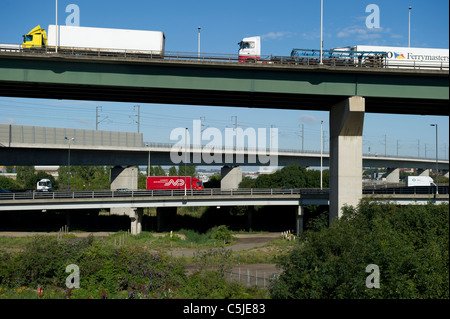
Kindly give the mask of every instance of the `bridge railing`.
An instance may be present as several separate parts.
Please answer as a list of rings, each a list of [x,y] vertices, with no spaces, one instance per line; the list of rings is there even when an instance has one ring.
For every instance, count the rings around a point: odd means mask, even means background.
[[[244,63],[253,63],[267,65],[315,66],[319,65],[319,56],[309,55],[291,54],[291,56],[284,56],[262,55],[257,59],[246,59],[245,61],[239,58],[238,54],[204,53],[200,53],[173,51],[165,51],[162,56],[160,51],[146,51],[138,52],[131,50],[108,50],[84,48],[60,47],[56,54],[55,48],[43,48],[23,49],[20,45],[0,44],[0,52],[15,53],[19,54],[26,53],[41,55],[57,54],[59,56],[80,56],[129,59],[150,60],[169,60],[184,61],[207,62]],[[408,64],[382,60],[376,62],[375,64],[373,60],[366,61],[362,64],[353,58],[343,57],[342,52],[325,58],[323,64],[330,67],[385,68],[443,70],[448,71],[449,67],[448,62],[432,62],[425,64],[412,62]],[[338,52],[334,50],[329,50],[332,52]],[[318,52],[317,50],[309,50]]]
[[[385,195],[383,194],[389,195],[387,194],[394,195],[415,195],[428,194],[426,195],[436,194],[436,186],[419,186],[415,187],[398,187],[384,188],[380,188],[372,187],[374,188],[367,187],[363,189],[363,194],[371,194],[375,195],[378,194]],[[439,186],[437,190],[438,190],[438,194],[449,194],[449,185],[445,186]]]
[[[126,190],[110,191],[106,190],[90,191],[68,191],[46,192],[35,192],[31,191],[23,192],[10,192],[0,193],[0,200],[26,200],[49,199],[53,200],[64,199],[83,199],[119,198],[130,197],[134,198],[143,197],[160,197],[165,196],[174,197],[187,196],[191,197],[200,196],[259,196],[282,195],[303,195],[310,194],[312,195],[329,194],[327,189],[322,190],[313,188],[307,189],[282,188],[262,189],[255,188],[249,189],[236,189],[222,190],[218,188],[212,188],[201,190],[194,190],[190,189],[185,191],[184,189],[162,190]]]
[[[262,196],[285,195],[297,195],[301,196],[310,195],[329,195],[329,189],[305,188],[259,188],[222,190],[219,188],[210,188],[202,190],[194,190],[190,189],[185,191],[184,189],[162,190],[120,190],[74,191],[38,192],[29,191],[25,192],[6,192],[0,193],[0,200],[39,200],[78,199],[126,198],[141,198],[146,197],[150,198],[167,197],[182,197],[186,196],[192,198],[198,196],[229,196],[233,197],[246,196],[253,196],[258,197]],[[436,186],[429,187],[399,187],[383,188],[367,187],[363,189],[363,194],[400,195],[436,194]],[[449,194],[449,185],[438,187],[438,194]]]

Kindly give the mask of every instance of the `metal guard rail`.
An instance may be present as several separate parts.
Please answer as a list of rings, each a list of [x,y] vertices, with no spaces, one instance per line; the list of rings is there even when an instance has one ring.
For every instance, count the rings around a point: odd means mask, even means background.
[[[118,50],[114,52],[97,49],[92,49],[80,50],[80,48],[59,48],[57,54],[54,48],[40,48],[26,49],[0,46],[0,52],[19,53],[50,54],[78,56],[108,57],[113,58],[129,58],[147,60],[156,59],[205,62],[255,63],[264,64],[278,64],[295,66],[298,65],[315,66],[319,64],[319,59],[317,55],[318,50],[304,49],[293,49],[291,56],[283,56],[261,55],[259,59],[247,59],[243,60],[236,54],[204,53],[181,52],[175,51],[165,51],[162,57],[160,52],[156,52],[150,51],[137,53],[132,51],[122,50]],[[387,68],[412,69],[449,70],[448,63],[440,62],[424,66],[413,64],[407,65],[388,63],[381,52],[375,52],[376,56],[368,56],[362,52],[354,51],[358,54],[351,54],[345,51],[333,50],[324,50],[324,52],[329,52],[324,58],[323,64],[329,66],[375,68]],[[362,58],[364,62],[359,61],[355,56]],[[306,54],[303,52],[314,52],[310,54]]]
[[[170,196],[171,197],[181,197],[185,195],[184,189],[174,189],[172,190],[124,190],[108,191],[104,190],[96,191],[73,191],[51,192],[22,192],[0,193],[0,200],[12,200],[57,199],[100,198],[118,198],[129,197],[133,198]],[[291,188],[287,189],[237,189],[223,190],[215,188],[200,190],[186,190],[186,195],[191,197],[200,196],[256,196],[261,195],[265,196],[274,195],[297,195],[312,194],[316,195],[323,194],[328,194],[328,190],[312,189],[295,189]]]
[[[30,191],[22,192],[12,192],[0,193],[0,200],[23,200],[50,199],[54,200],[59,199],[77,199],[88,198],[92,199],[111,198],[139,198],[148,197],[152,198],[159,197],[184,197],[185,193],[184,189],[176,189],[172,190],[121,190],[109,191],[105,190],[93,191],[69,191],[47,192],[34,192]],[[300,189],[296,188],[283,188],[261,189],[256,188],[248,189],[238,189],[222,190],[218,188],[211,188],[202,190],[186,190],[186,196],[192,197],[199,196],[260,196],[283,195],[329,195],[329,189],[305,188]],[[405,195],[436,194],[436,189],[435,185],[430,187],[409,187],[387,188],[363,188],[363,195],[377,194],[386,195]],[[439,186],[438,191],[439,194],[449,194],[449,186]]]

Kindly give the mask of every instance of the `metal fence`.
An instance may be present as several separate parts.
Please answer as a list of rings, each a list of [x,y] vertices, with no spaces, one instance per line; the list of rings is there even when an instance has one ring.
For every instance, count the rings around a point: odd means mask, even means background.
[[[243,285],[250,287],[256,286],[261,288],[265,288],[269,287],[270,283],[277,277],[277,273],[268,273],[264,271],[260,271],[256,270],[252,271],[248,268],[242,267],[241,269],[240,266],[237,270],[231,271],[224,274],[226,280],[238,282]]]

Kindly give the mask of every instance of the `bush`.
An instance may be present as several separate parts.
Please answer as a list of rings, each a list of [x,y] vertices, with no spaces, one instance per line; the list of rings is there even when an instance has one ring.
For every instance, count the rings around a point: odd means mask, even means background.
[[[400,207],[393,205],[376,203],[363,201],[357,209],[347,208],[343,216],[329,227],[316,232],[308,231],[303,234],[290,255],[279,264],[285,270],[271,288],[271,297],[277,298],[449,298],[449,205],[404,206]],[[380,271],[380,289],[370,289],[366,287],[365,281],[370,274],[365,271],[368,264],[376,264]]]
[[[231,242],[233,239],[232,233],[228,228],[228,227],[224,225],[220,225],[222,226],[214,227],[211,231],[211,238],[212,238],[220,242],[227,243]]]
[[[141,247],[132,248],[128,247],[117,248],[100,240],[96,240],[91,236],[85,239],[57,240],[53,237],[41,236],[33,239],[23,252],[13,254],[7,253],[0,255],[0,285],[6,287],[22,287],[53,286],[65,288],[66,278],[70,275],[65,272],[67,265],[76,264],[80,271],[80,290],[69,291],[72,296],[99,296],[100,291],[102,296],[124,290],[133,291],[133,295],[138,293],[143,297],[168,297],[167,291],[179,285],[184,278],[184,269],[180,264],[167,258],[151,252]]]

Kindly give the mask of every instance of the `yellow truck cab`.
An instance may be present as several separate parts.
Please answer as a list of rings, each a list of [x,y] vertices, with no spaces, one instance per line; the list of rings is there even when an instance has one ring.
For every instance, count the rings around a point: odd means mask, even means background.
[[[41,48],[46,46],[47,44],[47,34],[45,30],[46,29],[41,29],[40,25],[39,25],[34,28],[27,34],[23,36],[23,45],[22,43],[23,48]]]

